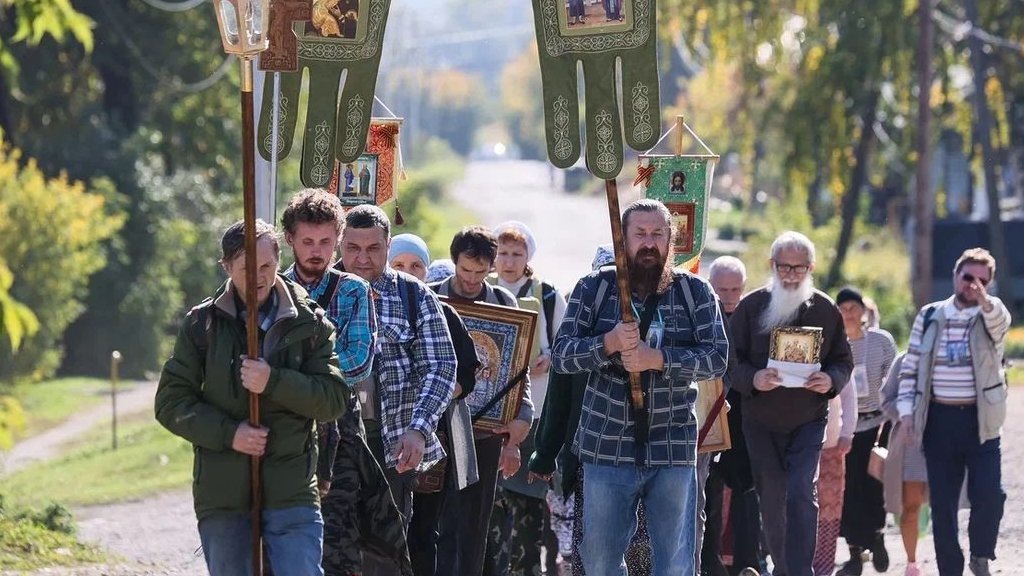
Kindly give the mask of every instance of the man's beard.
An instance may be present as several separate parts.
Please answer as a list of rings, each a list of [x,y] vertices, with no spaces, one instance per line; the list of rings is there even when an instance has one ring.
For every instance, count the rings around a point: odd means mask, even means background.
[[[303,262],[295,259],[295,267],[299,274],[300,278],[307,278],[317,280],[321,278],[325,273],[331,262],[321,259],[310,259]]]
[[[629,275],[631,289],[641,295],[645,296],[653,292],[661,294],[668,288],[672,277],[671,269],[666,266],[667,256],[662,254],[655,248],[641,248],[629,262]],[[653,257],[648,260],[647,256]]]
[[[783,282],[774,276],[769,285],[771,296],[768,306],[764,311],[761,318],[761,327],[763,331],[769,332],[776,327],[788,325],[796,316],[802,304],[813,296],[814,290],[812,274],[808,273],[797,288],[791,290],[785,288]]]
[[[960,304],[962,308],[972,308],[979,305],[978,299],[971,299],[962,293],[959,292],[955,294],[955,298],[956,302]]]

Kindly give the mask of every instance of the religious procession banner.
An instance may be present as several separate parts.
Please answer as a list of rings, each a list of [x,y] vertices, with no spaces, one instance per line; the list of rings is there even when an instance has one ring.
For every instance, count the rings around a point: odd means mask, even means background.
[[[398,136],[402,122],[401,118],[374,118],[371,123],[365,152],[351,162],[336,161],[333,175],[325,189],[338,196],[345,207],[364,204],[382,205],[394,197],[398,171]]]
[[[365,151],[390,0],[313,0],[310,20],[294,22],[293,30],[298,39],[298,71],[282,74],[279,105],[278,161],[286,158],[290,152],[299,114],[299,95],[304,71],[308,71],[308,102],[301,152],[300,177],[304,186],[324,188],[329,184],[336,162],[344,166],[355,162]],[[272,144],[273,83],[266,82],[257,135],[257,147],[262,157],[270,161]],[[339,87],[342,74],[347,71],[343,91]]]
[[[580,110],[577,77],[577,62],[582,62],[585,106],[586,164],[590,172],[603,179],[614,179],[621,171],[624,153],[621,126],[625,126],[625,143],[637,151],[648,150],[656,144],[660,127],[660,109],[656,46],[656,0],[604,0],[600,3],[582,0],[532,0],[541,67],[547,148],[550,161],[558,168],[570,168],[579,158],[582,149],[579,136]],[[618,100],[617,59],[620,63],[622,102]]]
[[[644,196],[664,203],[671,213],[675,231],[674,246],[674,265],[690,268],[695,266],[704,247],[708,213],[707,206],[718,155],[641,155],[636,183],[644,188]]]

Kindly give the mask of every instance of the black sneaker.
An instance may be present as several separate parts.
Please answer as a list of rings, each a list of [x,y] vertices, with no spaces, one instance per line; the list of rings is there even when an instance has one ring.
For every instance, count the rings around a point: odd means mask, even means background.
[[[836,573],[836,576],[862,576],[863,566],[859,551],[856,554],[851,552],[851,558],[846,563],[842,565]]]
[[[884,543],[884,536],[878,532],[870,549],[872,553],[871,561],[874,568],[877,572],[882,573],[887,571],[890,565],[890,559]]]
[[[991,573],[989,567],[989,559],[981,557],[977,557],[972,555],[969,562],[969,568],[975,576],[990,576]]]

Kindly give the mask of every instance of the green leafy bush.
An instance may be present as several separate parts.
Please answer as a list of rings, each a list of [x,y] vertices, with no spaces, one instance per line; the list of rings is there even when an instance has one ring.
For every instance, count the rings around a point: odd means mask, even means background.
[[[1006,338],[1005,347],[1005,358],[1018,359],[1020,364],[1024,364],[1024,325],[1011,328]]]
[[[0,251],[14,276],[9,295],[33,312],[38,320],[38,331],[25,337],[16,353],[8,339],[0,339],[0,379],[10,381],[21,378],[36,379],[52,374],[59,364],[62,352],[61,343],[65,328],[83,312],[83,301],[90,276],[106,264],[106,256],[102,243],[120,230],[124,220],[123,215],[112,210],[104,195],[95,192],[104,185],[100,180],[87,187],[83,182],[73,182],[63,175],[56,178],[46,178],[33,159],[25,159],[17,149],[0,149],[0,204],[6,217],[0,220]]]
[[[68,509],[59,504],[51,504],[41,510],[9,510],[0,495],[0,569],[27,570],[48,566],[59,565],[65,566],[100,561],[104,559],[102,552],[95,547],[82,544],[76,540],[73,519]]]

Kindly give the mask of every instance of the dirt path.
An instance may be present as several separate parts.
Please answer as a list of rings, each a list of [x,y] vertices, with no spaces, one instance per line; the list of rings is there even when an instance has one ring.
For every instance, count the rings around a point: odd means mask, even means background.
[[[8,474],[26,467],[34,462],[52,459],[58,456],[67,443],[77,439],[83,434],[98,424],[110,418],[110,407],[108,403],[75,415],[61,424],[47,431],[18,443],[11,450],[3,456],[2,474]],[[118,415],[134,414],[146,410],[152,410],[153,402],[157,384],[153,382],[144,382],[130,390],[119,393],[117,397]]]
[[[195,553],[199,546],[190,491],[178,491],[139,501],[81,508],[73,510],[81,539],[106,549],[114,559],[115,564],[64,568],[49,568],[33,573],[39,575],[110,576],[164,575],[169,576],[201,575],[206,573],[202,558]],[[41,434],[18,443],[4,458],[4,474],[25,468],[35,462],[58,457],[66,445],[92,428],[109,419],[110,411],[108,404],[75,415],[65,422]],[[156,382],[146,382],[118,395],[118,415],[125,416],[152,410]]]

